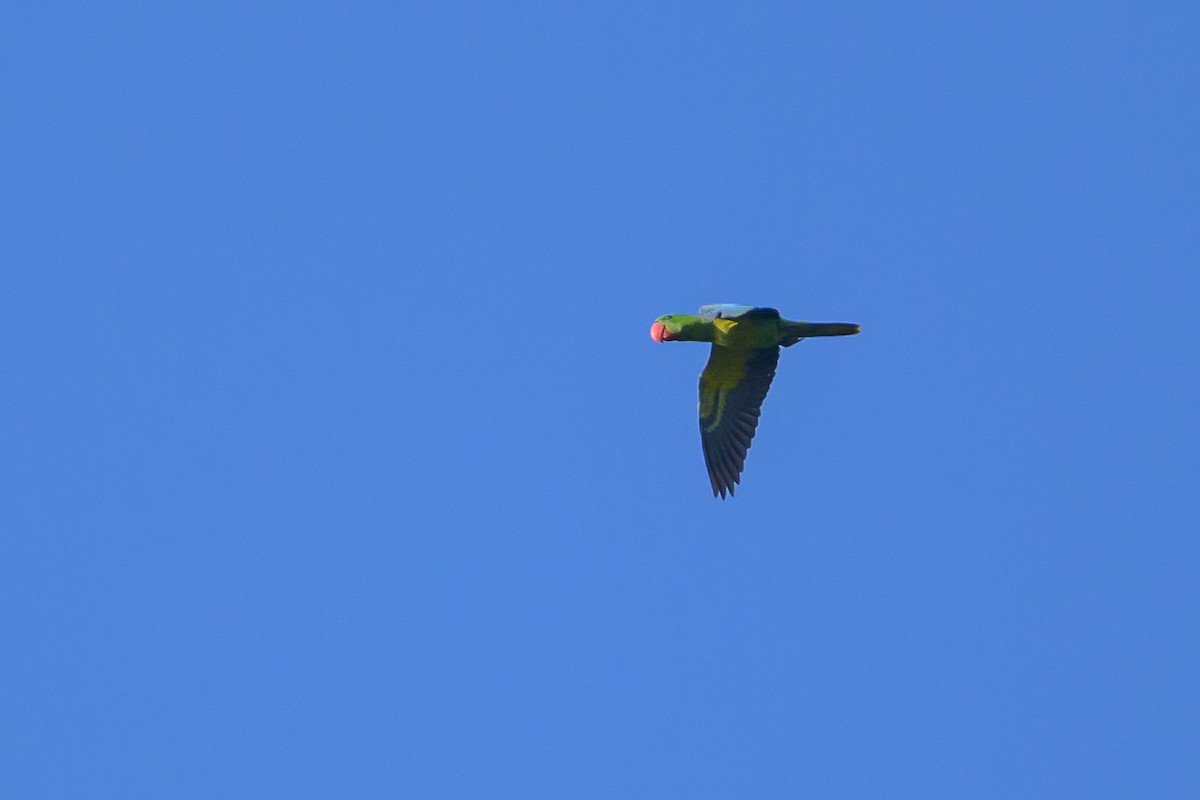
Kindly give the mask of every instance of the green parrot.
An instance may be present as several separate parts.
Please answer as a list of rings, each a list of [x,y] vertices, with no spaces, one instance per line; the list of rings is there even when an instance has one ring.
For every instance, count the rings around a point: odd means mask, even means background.
[[[860,325],[850,323],[810,323],[783,319],[777,309],[733,304],[713,304],[700,307],[699,315],[670,314],[659,317],[651,326],[650,335],[656,342],[679,341],[712,342],[709,360],[700,376],[699,389],[699,412],[702,446],[714,496],[733,496],[743,470],[745,458],[755,433],[763,401],[774,377],[781,347],[789,347],[806,337],[851,335],[859,333]]]

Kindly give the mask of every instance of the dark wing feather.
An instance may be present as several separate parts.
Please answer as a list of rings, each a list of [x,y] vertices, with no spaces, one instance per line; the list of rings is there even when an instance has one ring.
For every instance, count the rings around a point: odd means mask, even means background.
[[[713,344],[707,365],[700,377],[700,423],[702,446],[714,496],[733,495],[743,470],[747,452],[754,436],[763,401],[774,377],[779,356],[779,348],[733,348]]]
[[[700,307],[699,314],[704,321],[712,321],[719,318],[728,319],[779,319],[780,315],[777,309],[766,307],[759,307],[737,304],[711,304]]]

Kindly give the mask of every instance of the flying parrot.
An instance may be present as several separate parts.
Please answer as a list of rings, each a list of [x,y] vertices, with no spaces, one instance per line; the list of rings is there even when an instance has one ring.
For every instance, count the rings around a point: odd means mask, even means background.
[[[806,337],[851,335],[859,333],[860,325],[850,323],[810,323],[783,319],[777,309],[733,304],[713,304],[700,307],[698,315],[670,314],[659,317],[651,326],[650,335],[656,342],[679,341],[712,342],[709,360],[700,376],[699,389],[699,412],[702,447],[714,497],[733,496],[743,470],[745,458],[755,433],[763,401],[774,377],[781,347],[789,347]]]

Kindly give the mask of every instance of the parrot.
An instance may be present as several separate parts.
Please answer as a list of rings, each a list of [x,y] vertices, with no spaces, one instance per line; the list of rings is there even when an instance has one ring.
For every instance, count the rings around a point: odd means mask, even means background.
[[[655,342],[688,341],[712,343],[709,359],[699,379],[699,411],[702,448],[714,498],[732,497],[741,478],[747,452],[755,434],[763,402],[775,374],[781,347],[789,347],[807,337],[855,335],[862,327],[854,323],[813,323],[783,319],[777,309],[737,304],[711,304],[700,307],[698,315],[669,314],[658,317],[651,326],[650,335]]]

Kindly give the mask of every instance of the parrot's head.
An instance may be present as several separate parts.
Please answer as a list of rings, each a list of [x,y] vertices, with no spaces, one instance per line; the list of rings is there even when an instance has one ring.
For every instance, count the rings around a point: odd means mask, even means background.
[[[668,341],[685,340],[690,340],[694,337],[689,335],[694,326],[707,324],[700,317],[683,314],[669,314],[660,317],[653,322],[650,331],[651,338],[660,343]]]

